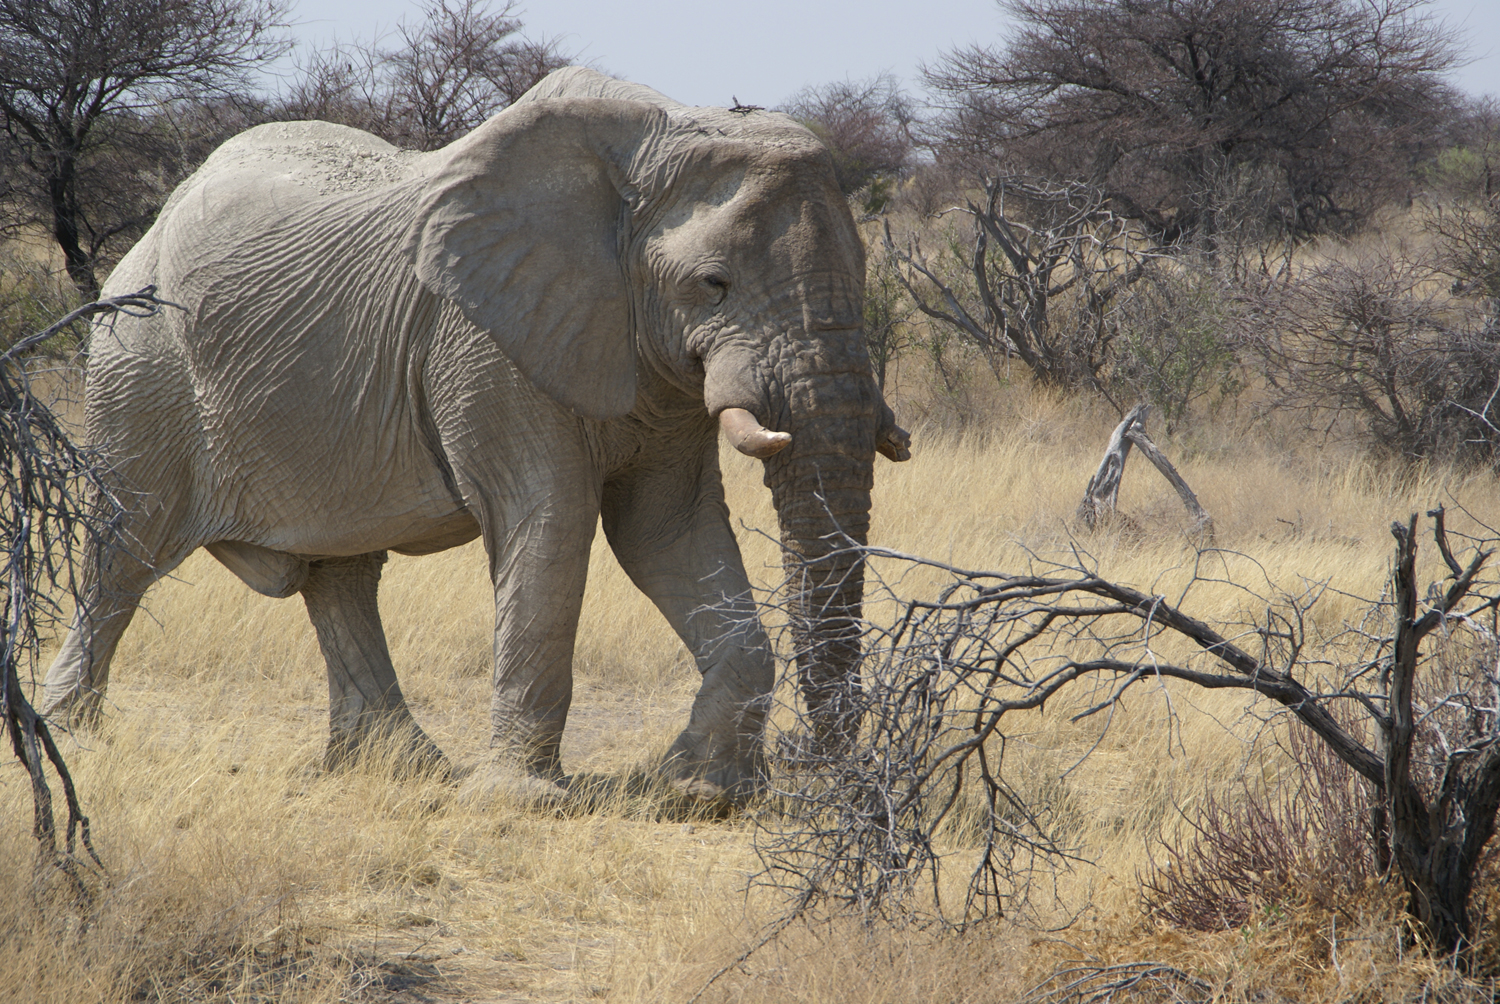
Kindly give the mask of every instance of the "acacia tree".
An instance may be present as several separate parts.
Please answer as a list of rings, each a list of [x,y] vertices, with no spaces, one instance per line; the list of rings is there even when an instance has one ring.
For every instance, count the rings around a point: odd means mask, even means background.
[[[975,45],[952,50],[926,70],[926,80],[944,106],[936,137],[951,156],[1006,161],[1033,173],[1093,182],[1105,188],[1117,209],[1170,240],[1187,233],[1212,237],[1230,222],[1221,218],[1222,202],[1252,189],[1260,212],[1294,233],[1308,233],[1356,218],[1361,210],[1386,200],[1452,110],[1454,99],[1440,77],[1457,59],[1454,33],[1422,10],[1426,0],[1002,0],[1001,6],[1018,26],[1002,46]]]
[[[520,35],[523,25],[512,2],[492,11],[488,0],[428,0],[419,23],[402,22],[395,31],[395,47],[385,48],[378,42],[336,44],[310,53],[301,63],[299,76],[279,110],[279,118],[329,120],[369,131],[399,146],[424,150],[440,148],[471,130],[516,100],[545,75],[572,62],[555,39],[532,40]]]
[[[9,229],[45,223],[63,256],[70,279],[89,300],[97,293],[96,263],[116,241],[130,241],[146,228],[174,179],[156,180],[155,198],[130,185],[132,173],[152,173],[156,167],[122,157],[151,131],[143,112],[175,97],[221,95],[249,89],[248,74],[287,50],[279,30],[285,26],[286,0],[0,0],[0,123],[8,147],[5,198]]]
[[[846,80],[805,87],[787,100],[781,109],[806,125],[823,141],[831,154],[840,188],[847,197],[873,185],[865,209],[877,213],[889,197],[890,184],[910,167],[915,145],[912,130],[916,117],[913,105],[890,74],[882,74],[867,80]]]

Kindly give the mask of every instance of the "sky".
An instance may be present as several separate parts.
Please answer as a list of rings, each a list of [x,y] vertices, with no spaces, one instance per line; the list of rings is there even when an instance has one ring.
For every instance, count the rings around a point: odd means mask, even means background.
[[[577,60],[653,88],[680,102],[697,105],[755,104],[774,107],[806,85],[842,79],[865,79],[885,71],[893,72],[912,93],[920,93],[920,66],[959,44],[999,41],[1007,24],[993,0],[746,0],[735,3],[689,0],[524,0],[516,6],[530,37],[560,37],[562,48]],[[370,37],[389,30],[401,19],[420,20],[418,0],[292,0],[297,38],[309,42]],[[1433,0],[1431,10],[1467,31],[1471,63],[1452,74],[1453,83],[1469,93],[1500,96],[1500,0]]]

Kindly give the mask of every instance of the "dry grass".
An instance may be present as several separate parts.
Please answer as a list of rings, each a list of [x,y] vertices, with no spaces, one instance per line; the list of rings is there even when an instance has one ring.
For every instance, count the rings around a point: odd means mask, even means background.
[[[29,795],[20,771],[0,773],[4,874],[0,905],[0,1000],[47,1002],[153,1000],[684,1000],[751,942],[775,904],[742,891],[753,864],[748,821],[667,818],[649,791],[617,795],[594,812],[562,818],[508,808],[480,812],[455,803],[437,783],[393,780],[376,758],[362,770],[330,776],[317,770],[326,728],[326,693],[319,651],[299,601],[257,597],[201,552],[152,593],[116,658],[107,726],[66,749],[110,873],[90,911],[39,904],[30,876]],[[1049,708],[1015,744],[1022,785],[1053,805],[1092,864],[1062,875],[1054,920],[1081,909],[1071,928],[1051,935],[1003,921],[963,938],[833,925],[794,929],[719,982],[707,1001],[1012,1001],[1064,960],[1157,958],[1193,972],[1239,1001],[1263,992],[1299,999],[1396,999],[1424,978],[1422,963],[1398,959],[1394,904],[1375,890],[1337,921],[1335,959],[1323,916],[1271,918],[1240,931],[1193,936],[1154,928],[1141,918],[1137,890],[1147,842],[1205,790],[1244,773],[1273,785],[1283,761],[1252,740],[1267,727],[1238,695],[1178,693],[1175,724],[1158,694],[1135,696],[1091,756],[1058,780],[1099,738],[1097,724],[1069,725],[1066,707]],[[1351,594],[1378,594],[1388,568],[1390,519],[1446,501],[1500,526],[1495,482],[1436,471],[1398,478],[1351,456],[1287,451],[1288,435],[1271,421],[1226,416],[1165,447],[1213,516],[1237,573],[1292,587],[1301,575],[1328,579]],[[1115,417],[1012,387],[985,391],[993,423],[960,436],[918,427],[914,461],[879,468],[874,541],[972,567],[1013,568],[1069,543],[1071,515]],[[578,645],[578,690],[563,755],[569,770],[621,778],[652,763],[685,720],[696,676],[681,646],[599,540]],[[457,761],[474,762],[486,744],[491,609],[482,553],[475,544],[437,556],[390,561],[381,600],[393,656],[417,718]],[[1164,481],[1133,462],[1120,501],[1139,528],[1084,540],[1107,574],[1166,592],[1186,578],[1185,516]],[[775,526],[756,464],[731,453],[723,458],[733,513],[749,527]],[[765,537],[742,534],[750,574],[768,587],[779,575],[779,556]],[[1203,618],[1234,615],[1243,595],[1205,586],[1190,605]],[[1323,609],[1331,624],[1355,609],[1349,600]]]

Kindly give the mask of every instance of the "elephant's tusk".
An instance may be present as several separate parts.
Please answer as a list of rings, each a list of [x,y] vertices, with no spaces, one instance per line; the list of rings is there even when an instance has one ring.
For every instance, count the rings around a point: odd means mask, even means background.
[[[719,420],[725,436],[733,446],[743,454],[760,459],[766,459],[776,454],[790,444],[792,438],[789,433],[771,431],[764,428],[750,411],[739,408],[726,408],[720,413]]]
[[[911,454],[910,450],[911,438],[910,433],[898,426],[892,426],[881,438],[877,445],[877,451],[892,461],[901,462],[910,459]]]

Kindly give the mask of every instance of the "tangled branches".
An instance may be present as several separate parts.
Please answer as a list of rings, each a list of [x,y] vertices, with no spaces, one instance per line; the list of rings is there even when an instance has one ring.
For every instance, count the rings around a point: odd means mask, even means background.
[[[1156,1002],[1163,1004],[1194,1004],[1214,999],[1213,987],[1205,981],[1174,967],[1148,962],[1133,962],[1113,965],[1097,964],[1079,965],[1056,972],[1021,998],[1019,1004],[1110,1004],[1115,1001]]]
[[[984,205],[969,201],[960,211],[974,219],[972,250],[948,249],[963,266],[951,276],[925,255],[915,234],[909,235],[904,248],[895,242],[887,222],[882,239],[887,257],[898,264],[895,275],[920,311],[978,349],[998,376],[1005,372],[1005,360],[1016,355],[1043,385],[1059,388],[1101,387],[1100,374],[1110,358],[1121,303],[1154,260],[1165,256],[1167,251],[1144,242],[1128,222],[1114,213],[1104,190],[1085,184],[1058,184],[1035,178],[1003,176],[985,179]]]
[[[0,704],[13,748],[30,775],[34,807],[34,829],[43,862],[60,868],[82,889],[75,850],[79,838],[97,865],[86,816],[82,813],[72,778],[45,721],[40,718],[22,690],[20,675],[23,664],[33,676],[42,641],[63,618],[62,596],[77,598],[87,585],[81,580],[79,558],[89,549],[113,548],[124,506],[102,479],[102,463],[96,455],[73,442],[64,424],[35,393],[24,355],[78,320],[121,311],[138,315],[155,313],[168,303],[157,298],[153,286],[136,293],[85,304],[39,334],[20,340],[0,357],[0,549],[0,584]],[[57,829],[45,765],[50,762],[62,786],[67,812],[64,851],[57,847]]]
[[[1052,807],[1024,797],[1006,779],[1007,731],[1020,731],[1019,717],[1054,700],[1085,698],[1073,721],[1108,717],[1132,688],[1172,681],[1204,688],[1249,690],[1299,721],[1374,791],[1376,855],[1409,889],[1411,915],[1434,951],[1463,957],[1473,942],[1466,904],[1479,854],[1493,833],[1500,800],[1500,721],[1495,624],[1500,582],[1480,578],[1491,552],[1471,540],[1467,566],[1457,561],[1441,510],[1435,510],[1433,536],[1450,576],[1418,598],[1415,576],[1416,518],[1395,526],[1397,572],[1389,595],[1365,602],[1360,622],[1320,635],[1313,612],[1327,592],[1326,583],[1305,584],[1295,595],[1249,588],[1232,578],[1226,552],[1200,550],[1187,583],[1173,600],[1101,577],[1085,555],[1050,563],[1035,557],[1025,575],[970,570],[882,548],[854,545],[874,594],[867,607],[887,616],[865,621],[863,676],[849,683],[849,700],[863,712],[859,734],[833,748],[794,730],[778,737],[775,794],[784,812],[758,836],[763,881],[792,894],[797,914],[817,907],[869,919],[894,916],[959,927],[1025,904],[1034,885],[1073,857],[1051,824]],[[1240,591],[1245,615],[1213,626],[1189,613],[1198,591],[1210,583]],[[968,856],[969,881],[956,899],[943,882],[942,863]],[[899,583],[936,575],[943,584],[932,597],[902,597]],[[1471,636],[1468,649],[1452,640],[1461,631]],[[1439,628],[1443,642],[1423,644]]]

